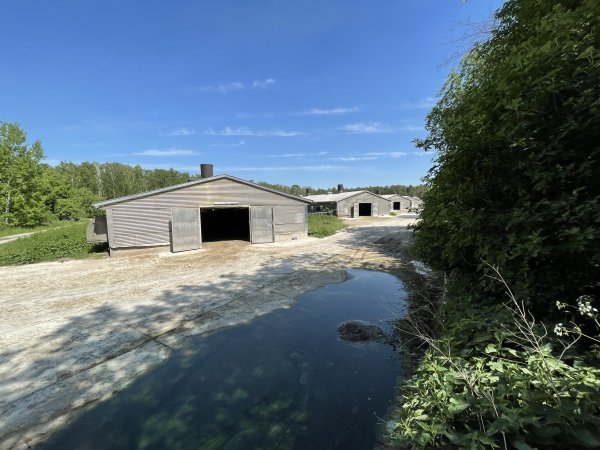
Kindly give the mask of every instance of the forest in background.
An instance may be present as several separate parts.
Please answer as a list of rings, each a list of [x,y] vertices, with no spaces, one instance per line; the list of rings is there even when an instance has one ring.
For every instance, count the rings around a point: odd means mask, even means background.
[[[97,210],[91,205],[99,201],[171,186],[199,178],[199,175],[193,175],[173,169],[145,169],[138,165],[133,166],[115,162],[102,163],[92,162],[73,163],[64,161],[54,167],[44,163],[44,153],[40,140],[28,145],[26,132],[16,123],[0,122],[0,224],[5,227],[31,227],[56,220],[76,220],[97,215]],[[317,189],[308,186],[272,184],[259,180],[260,185],[294,195],[319,194],[335,192],[337,188]],[[415,186],[394,185],[356,188],[369,190],[380,194],[397,193],[403,195],[421,196],[424,191],[423,186]]]

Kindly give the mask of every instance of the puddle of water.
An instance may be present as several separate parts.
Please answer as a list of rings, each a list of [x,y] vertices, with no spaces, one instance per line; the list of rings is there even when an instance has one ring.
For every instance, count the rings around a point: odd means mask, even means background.
[[[385,321],[402,311],[406,298],[405,288],[401,281],[389,274],[359,270],[348,270],[352,278],[342,284],[330,285],[303,296],[288,310],[279,310],[245,325],[223,330],[207,336],[190,337],[163,365],[141,377],[126,389],[81,414],[42,447],[46,449],[221,449],[322,449],[326,448],[366,449],[375,446],[378,425],[393,400],[395,385],[400,374],[400,364],[390,345],[375,343],[349,345],[339,340],[336,326],[347,320],[370,321],[389,333],[391,327]]]

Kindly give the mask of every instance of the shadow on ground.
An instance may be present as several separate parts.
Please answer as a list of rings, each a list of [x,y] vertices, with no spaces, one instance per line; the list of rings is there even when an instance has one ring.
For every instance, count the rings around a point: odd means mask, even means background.
[[[24,345],[9,345],[0,355],[0,448],[26,448],[43,440],[67,421],[73,412],[91,403],[108,397],[148,370],[161,364],[186,337],[246,322],[276,309],[288,307],[301,295],[326,285],[345,281],[345,268],[364,268],[391,272],[401,276],[406,283],[421,277],[413,271],[406,254],[412,232],[388,227],[369,226],[348,229],[336,236],[337,249],[316,240],[310,252],[304,251],[282,258],[266,255],[258,267],[232,271],[225,270],[213,281],[198,285],[180,285],[143,304],[129,305],[125,297],[77,315],[77,307],[50,333],[39,335],[32,329],[31,340]],[[181,270],[186,270],[188,264],[181,264]]]

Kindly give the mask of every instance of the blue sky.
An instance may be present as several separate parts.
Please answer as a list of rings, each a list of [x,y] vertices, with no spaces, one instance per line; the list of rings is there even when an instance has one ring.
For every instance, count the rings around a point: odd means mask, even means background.
[[[498,0],[461,0],[199,1],[37,1],[7,1],[0,16],[0,38],[3,62],[0,68],[0,120],[20,123],[31,140],[41,140],[49,162],[116,161],[151,168],[170,168],[197,173],[200,162],[214,163],[215,172],[276,183],[327,187],[342,183],[348,186],[395,184],[418,184],[431,165],[431,156],[415,148],[412,139],[424,136],[424,119],[464,43],[459,39],[473,31],[465,24],[485,21],[502,2]]]

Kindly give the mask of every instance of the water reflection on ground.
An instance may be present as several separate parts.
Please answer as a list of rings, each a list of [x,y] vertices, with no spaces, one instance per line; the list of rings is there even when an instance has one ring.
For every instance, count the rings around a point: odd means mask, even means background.
[[[336,329],[340,323],[349,320],[370,321],[389,333],[392,327],[385,321],[402,312],[406,296],[403,283],[392,275],[362,270],[349,270],[350,279],[344,283],[327,286],[304,296],[289,309],[277,311],[245,325],[223,330],[210,335],[189,338],[183,347],[175,351],[165,364],[140,378],[125,390],[82,413],[42,448],[51,449],[254,449],[366,449],[375,446],[377,426],[391,404],[397,379],[400,375],[400,365],[390,345],[380,343],[346,344],[339,339]]]

